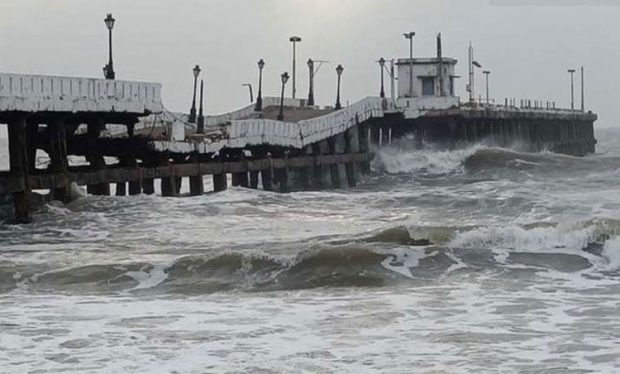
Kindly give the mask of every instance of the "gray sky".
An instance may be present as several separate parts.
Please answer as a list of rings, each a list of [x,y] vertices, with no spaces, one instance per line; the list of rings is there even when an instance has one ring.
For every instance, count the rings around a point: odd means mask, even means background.
[[[291,46],[287,39],[295,33],[303,38],[298,50],[298,98],[307,96],[307,69],[305,62],[309,57],[330,60],[331,64],[323,66],[317,77],[315,100],[322,105],[333,105],[336,79],[335,65],[344,64],[343,103],[378,94],[379,70],[375,61],[380,57],[406,57],[409,47],[401,33],[415,30],[415,55],[435,56],[435,36],[438,31],[443,35],[444,55],[458,59],[457,72],[462,77],[457,85],[457,93],[464,98],[468,41],[474,42],[476,57],[491,74],[491,96],[502,100],[506,97],[552,100],[565,107],[570,105],[570,82],[566,69],[586,66],[586,108],[599,113],[599,125],[615,125],[616,94],[620,81],[615,71],[620,60],[619,36],[620,2],[608,0],[595,1],[561,0],[531,1],[499,0],[130,0],[0,0],[0,72],[100,77],[107,58],[107,31],[103,22],[106,13],[111,12],[117,20],[114,32],[114,62],[118,79],[162,82],[164,103],[169,110],[188,111],[191,103],[192,78],[191,69],[195,63],[202,65],[206,88],[206,109],[209,114],[224,112],[246,105],[249,100],[245,82],[257,83],[256,60],[266,59],[263,94],[278,96],[280,75],[284,70],[291,72]],[[483,88],[483,74],[477,75],[477,88]]]

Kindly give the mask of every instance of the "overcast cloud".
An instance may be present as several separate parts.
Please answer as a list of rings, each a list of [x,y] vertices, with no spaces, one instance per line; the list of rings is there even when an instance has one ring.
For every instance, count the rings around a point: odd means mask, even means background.
[[[396,0],[112,0],[1,0],[0,5],[0,72],[100,77],[107,58],[107,31],[103,22],[106,13],[111,12],[117,20],[114,32],[114,63],[118,79],[162,82],[164,105],[171,110],[188,111],[191,101],[192,78],[191,69],[195,63],[202,65],[207,92],[206,105],[209,114],[228,111],[248,103],[248,94],[242,83],[257,81],[256,60],[265,59],[264,95],[278,95],[279,75],[285,70],[291,72],[291,46],[287,39],[295,33],[303,38],[298,50],[298,97],[307,96],[307,70],[305,62],[309,57],[330,60],[331,64],[323,66],[317,77],[316,99],[320,105],[333,105],[336,79],[334,68],[339,63],[345,67],[342,91],[345,104],[378,93],[379,69],[374,61],[381,57],[405,57],[409,47],[401,33],[415,30],[415,56],[435,56],[435,33],[443,34],[444,55],[459,59],[457,73],[461,76],[456,93],[465,98],[466,61],[468,41],[474,42],[476,57],[491,74],[491,96],[502,100],[506,97],[552,100],[565,107],[570,105],[570,82],[566,69],[586,66],[586,107],[600,114],[598,126],[615,125],[616,93],[620,83],[616,70],[620,55],[618,40],[620,9],[617,1],[599,1],[590,6],[581,1],[545,1],[541,7],[530,1],[480,0],[429,1]],[[477,86],[482,88],[483,76],[479,73]]]

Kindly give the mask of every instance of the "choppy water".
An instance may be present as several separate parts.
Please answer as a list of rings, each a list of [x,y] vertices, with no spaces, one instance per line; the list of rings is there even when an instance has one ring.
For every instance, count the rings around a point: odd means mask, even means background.
[[[222,193],[186,198],[136,197],[86,197],[64,206],[56,202],[41,205],[31,226],[0,225],[0,372],[17,373],[77,372],[81,373],[336,372],[441,373],[612,373],[620,371],[620,130],[600,130],[598,155],[578,158],[548,153],[530,154],[480,145],[460,151],[413,150],[397,145],[380,151],[374,163],[375,173],[353,190],[281,194],[234,188]]]

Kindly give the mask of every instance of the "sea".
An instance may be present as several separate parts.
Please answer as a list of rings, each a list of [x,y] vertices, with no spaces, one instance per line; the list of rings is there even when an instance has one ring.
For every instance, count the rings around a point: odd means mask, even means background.
[[[597,128],[597,153],[581,158],[547,152],[527,153],[517,144],[506,149],[483,143],[451,151],[427,145],[417,150],[409,138],[376,150],[371,173],[354,188],[284,194],[236,187],[195,197],[132,196],[85,196],[65,205],[36,196],[33,224],[9,225],[10,204],[3,203],[0,215],[0,373],[620,373],[620,128]],[[7,169],[6,139],[0,139],[0,161]]]

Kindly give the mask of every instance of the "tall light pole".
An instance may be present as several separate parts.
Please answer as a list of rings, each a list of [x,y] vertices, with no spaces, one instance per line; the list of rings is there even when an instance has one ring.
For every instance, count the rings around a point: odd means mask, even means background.
[[[242,84],[242,86],[250,88],[249,89],[250,99],[250,103],[254,102],[253,96],[253,92],[252,85],[249,83],[244,83],[246,84]]]
[[[486,70],[484,70],[483,73],[485,74],[486,78],[486,104],[488,105],[490,101],[489,96],[489,79],[490,71]]]
[[[301,42],[301,37],[297,36],[291,36],[289,39],[290,42],[292,42],[293,48],[293,54],[292,75],[292,98],[295,99],[296,95],[296,43]]]
[[[409,97],[413,97],[413,39],[415,35],[415,32],[411,32],[407,33],[404,33],[404,37],[409,40],[409,52],[410,50],[409,59]]]
[[[482,68],[482,65],[474,59],[474,53],[472,45],[470,41],[469,48],[469,54],[468,52],[469,58],[468,66],[469,72],[469,82],[467,88],[468,93],[469,91],[469,101],[473,103],[475,101],[474,78],[474,67]]]
[[[576,70],[574,69],[568,69],[568,73],[570,74],[571,84],[571,110],[574,110],[574,74]]]
[[[384,74],[385,64],[385,60],[382,56],[378,61],[378,62],[380,66],[381,74],[381,79],[380,96],[381,98],[385,98],[384,83]]]
[[[281,81],[282,85],[280,103],[279,113],[277,117],[278,121],[283,121],[284,117],[283,112],[283,108],[284,92],[285,86],[289,78],[288,72],[284,72],[281,76]]]
[[[193,95],[192,106],[190,110],[189,121],[189,123],[196,123],[196,97],[197,83],[197,79],[201,71],[199,65],[195,65],[195,66],[192,71],[193,72],[194,80],[194,86]]]
[[[307,60],[307,64],[309,69],[309,89],[307,105],[309,106],[313,106],[314,104],[314,73],[315,75],[314,66],[314,62],[311,58]]]
[[[197,123],[197,133],[200,134],[204,134],[204,120],[205,120],[203,112],[203,98],[204,84],[204,80],[201,80],[200,93],[200,98],[199,111]]]
[[[109,61],[107,65],[103,68],[104,72],[104,77],[111,80],[115,79],[115,73],[113,68],[112,45],[112,30],[114,26],[115,20],[112,16],[112,14],[107,14],[107,16],[104,20],[106,26],[109,32]]]
[[[258,93],[255,107],[255,111],[262,111],[262,72],[265,65],[264,59],[260,59],[257,64],[259,69],[259,76]]]
[[[581,111],[584,112],[585,112],[585,103],[584,98],[585,94],[584,83],[584,68],[582,65],[581,70]]]
[[[337,110],[341,109],[340,96],[340,91],[341,77],[344,69],[342,65],[339,64],[336,68],[337,76],[338,76],[337,89],[337,95],[335,109]]]

